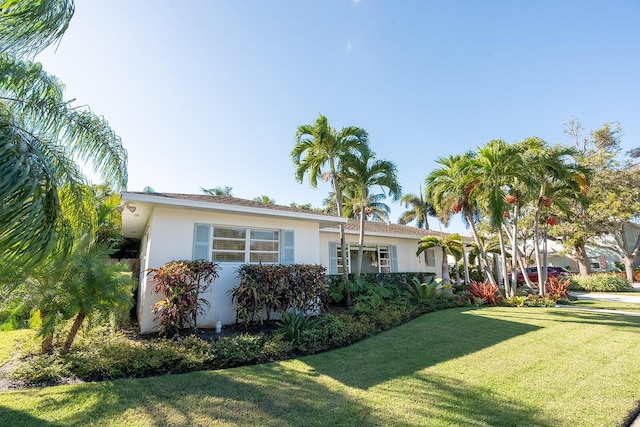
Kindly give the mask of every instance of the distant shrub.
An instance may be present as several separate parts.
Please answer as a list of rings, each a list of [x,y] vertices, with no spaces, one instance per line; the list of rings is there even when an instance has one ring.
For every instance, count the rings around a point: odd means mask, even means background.
[[[596,275],[584,276],[572,276],[569,289],[573,290],[595,292],[620,292],[629,291],[633,289],[626,279],[616,274],[594,274]]]

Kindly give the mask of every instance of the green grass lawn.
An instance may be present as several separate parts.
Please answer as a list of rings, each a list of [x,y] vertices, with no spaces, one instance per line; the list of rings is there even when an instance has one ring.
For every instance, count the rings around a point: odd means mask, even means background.
[[[576,300],[571,304],[577,307],[581,307],[614,310],[632,312],[640,312],[640,304],[614,301],[598,300]]]
[[[8,361],[11,357],[14,351],[17,344],[23,340],[26,340],[32,337],[35,333],[31,330],[18,330],[14,331],[0,331],[0,366]]]
[[[453,309],[427,314],[409,323],[343,349],[283,362],[225,370],[4,392],[0,394],[0,424],[49,426],[68,425],[188,425],[305,426],[416,426],[608,426],[619,425],[638,406],[640,377],[640,318],[635,317],[556,308],[485,308],[481,309]]]

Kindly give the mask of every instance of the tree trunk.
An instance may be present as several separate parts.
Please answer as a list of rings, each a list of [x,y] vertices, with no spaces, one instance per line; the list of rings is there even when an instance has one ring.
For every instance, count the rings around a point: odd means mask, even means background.
[[[463,245],[463,261],[465,277],[465,284],[469,284],[470,282],[470,277],[468,261],[467,254],[466,252],[464,242]]]
[[[345,301],[347,306],[352,306],[352,300],[351,293],[348,286],[349,274],[346,263],[347,261],[347,254],[344,224],[340,222],[339,227],[341,247],[342,269],[343,269],[342,276],[345,286]],[[334,163],[332,159],[331,164],[331,177],[333,184],[336,197],[336,201],[338,212],[338,216],[342,218],[342,200],[336,175]]]
[[[477,244],[480,257],[480,264],[482,268],[486,279],[490,281],[491,284],[497,286],[497,282],[490,269],[487,256],[482,243],[478,235],[473,220],[473,215],[469,212],[465,212],[465,215],[469,224],[472,235]]]
[[[443,246],[442,249],[442,258],[441,267],[442,285],[447,287],[443,289],[443,293],[449,295],[453,294],[451,287],[451,280],[450,276],[446,250]]]
[[[506,253],[506,246],[504,241],[504,237],[501,229],[498,229],[499,242],[501,255],[501,274],[503,278],[503,282],[505,293],[507,297],[515,296],[515,294],[512,295],[509,277],[508,270],[507,258]]]
[[[633,268],[633,263],[634,259],[626,254],[623,258],[623,262],[625,267],[625,273],[626,277],[629,282],[633,282],[635,281]]]
[[[85,312],[79,312],[76,316],[73,323],[71,328],[68,334],[60,354],[64,354],[68,353],[73,342],[82,323],[86,316]]]
[[[588,276],[591,272],[589,260],[588,256],[586,252],[586,246],[584,242],[582,242],[575,246],[576,256],[576,260],[578,264],[580,276]]]
[[[41,343],[41,353],[44,354],[52,353],[53,351],[53,338],[54,340],[53,332],[50,333],[43,337],[43,339]],[[39,315],[41,323],[42,322],[44,322],[44,318],[46,317],[47,313],[46,311],[41,310]]]
[[[358,263],[358,267],[356,275],[360,276],[362,272],[362,266],[364,246],[364,239],[365,213],[365,209],[361,207],[359,226],[360,226],[359,235]]]
[[[517,201],[514,206],[513,231],[513,238],[511,239],[512,249],[511,279],[511,284],[512,288],[511,290],[512,296],[515,296],[517,291],[517,263],[519,258],[519,248],[517,242],[519,207]],[[524,269],[523,272],[524,277]]]

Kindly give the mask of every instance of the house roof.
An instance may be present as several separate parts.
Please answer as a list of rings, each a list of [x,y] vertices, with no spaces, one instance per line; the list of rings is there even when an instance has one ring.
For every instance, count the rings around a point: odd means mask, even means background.
[[[159,206],[232,213],[236,213],[311,221],[318,222],[321,228],[346,223],[348,219],[303,209],[273,204],[268,204],[256,201],[227,196],[201,195],[170,193],[123,192],[121,195],[123,230],[126,238],[140,238],[142,234],[154,207]]]
[[[432,230],[428,230],[406,225],[387,223],[379,221],[365,221],[365,234],[368,236],[378,236],[402,238],[417,239],[427,236],[439,236],[451,234]],[[351,234],[355,234],[359,233],[360,227],[359,220],[355,219],[349,219],[345,226],[346,233]],[[339,232],[338,225],[328,227],[320,231],[331,232]],[[469,239],[465,236],[462,236],[464,241]]]

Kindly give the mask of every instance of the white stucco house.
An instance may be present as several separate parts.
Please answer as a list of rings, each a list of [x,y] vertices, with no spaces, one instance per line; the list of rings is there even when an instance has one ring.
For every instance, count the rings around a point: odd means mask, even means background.
[[[228,291],[238,284],[236,269],[244,263],[323,264],[330,275],[342,272],[342,265],[355,272],[359,233],[357,221],[300,209],[225,196],[154,193],[124,192],[121,196],[124,237],[139,241],[140,274],[137,301],[137,315],[141,332],[152,332],[157,325],[150,307],[161,298],[153,293],[146,270],[150,268],[157,268],[170,261],[179,260],[207,259],[218,263],[221,269],[219,277],[204,297],[210,301],[211,307],[199,322],[199,327],[213,327],[218,319],[224,324],[235,323],[235,311]],[[420,238],[433,232],[404,225],[367,222],[365,226],[365,245],[362,271],[366,273],[375,272],[430,272],[440,275],[441,252],[432,250],[423,257],[416,257],[417,242]],[[343,264],[340,254],[339,223],[345,224],[346,241],[349,246],[347,260]]]

